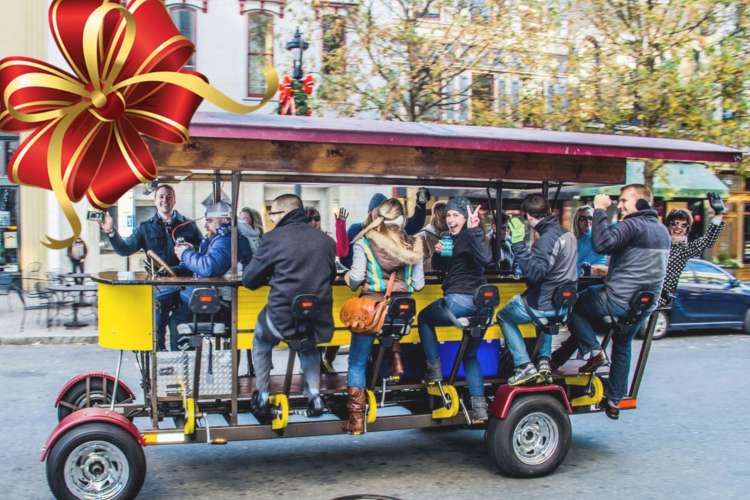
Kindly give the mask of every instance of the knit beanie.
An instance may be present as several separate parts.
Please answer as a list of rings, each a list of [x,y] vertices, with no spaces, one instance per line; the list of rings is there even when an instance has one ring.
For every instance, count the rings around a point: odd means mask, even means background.
[[[455,211],[460,213],[468,219],[469,215],[468,212],[469,200],[462,196],[457,196],[449,199],[446,206],[446,211]]]
[[[377,194],[373,195],[369,203],[368,209],[368,213],[379,207],[380,205],[388,199],[386,196],[380,193],[375,193]]]

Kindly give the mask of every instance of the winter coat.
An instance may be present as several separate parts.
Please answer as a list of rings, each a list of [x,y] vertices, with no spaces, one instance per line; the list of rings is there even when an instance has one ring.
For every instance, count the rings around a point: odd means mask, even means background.
[[[132,235],[125,240],[116,232],[109,240],[115,252],[121,256],[129,256],[140,250],[146,251],[150,250],[154,252],[166,263],[171,266],[177,266],[179,261],[174,252],[174,243],[171,232],[176,227],[189,220],[174,210],[171,223],[168,227],[157,213],[149,219],[141,223]],[[202,237],[201,233],[194,222],[190,222],[176,229],[175,239],[181,237],[196,248],[200,243]]]
[[[182,253],[179,265],[174,268],[177,274],[191,273],[195,277],[200,278],[221,277],[231,269],[231,225],[223,224],[219,228],[216,234],[211,237],[204,238],[197,249],[187,249]],[[238,261],[245,267],[253,255],[249,244],[245,238],[238,237]],[[183,301],[188,301],[194,287],[185,287],[180,294]]]
[[[677,289],[680,275],[684,269],[687,262],[690,258],[697,258],[701,257],[704,251],[712,246],[717,242],[721,232],[725,225],[723,221],[717,224],[712,222],[704,235],[689,242],[673,244],[669,254],[666,275],[661,294],[659,306],[663,306],[671,302],[672,297]]]
[[[435,251],[435,247],[440,239],[440,232],[431,224],[426,225],[416,236],[422,238],[424,245],[424,272],[430,272],[433,270],[431,261]]]
[[[575,236],[561,227],[556,215],[549,215],[539,222],[534,229],[539,235],[530,250],[525,242],[519,242],[512,245],[515,263],[519,265],[526,279],[527,288],[523,295],[531,308],[543,311],[549,311],[554,310],[552,299],[556,288],[563,285],[575,284],[577,280],[576,260],[577,254],[577,245]]]
[[[468,229],[465,225],[458,235],[449,235],[453,240],[453,252],[451,257],[445,257],[436,252],[432,258],[432,268],[446,273],[442,284],[442,288],[445,294],[454,293],[473,295],[480,286],[486,284],[485,273],[486,268],[492,264],[492,253],[487,240],[481,227]]]
[[[283,336],[288,337],[294,334],[294,322],[291,308],[294,297],[300,294],[313,294],[321,300],[321,313],[314,325],[316,340],[321,343],[330,340],[333,332],[332,305],[332,290],[331,285],[336,276],[335,253],[335,241],[321,231],[307,224],[304,210],[297,209],[286,214],[274,229],[264,234],[257,251],[243,273],[242,282],[247,288],[256,289],[269,283],[271,289],[265,310],[274,326]]]
[[[237,226],[239,234],[248,241],[251,251],[254,253],[259,245],[261,236],[261,230],[254,227],[249,224],[240,222]]]
[[[413,237],[408,237],[408,241],[413,245],[413,249],[405,248],[387,237],[374,230],[355,242],[354,257],[352,267],[349,273],[349,286],[354,290],[363,285],[363,294],[377,294],[381,295],[385,293],[391,274],[395,273],[393,293],[411,293],[422,289],[425,283],[422,256],[422,241]]]
[[[636,293],[643,291],[652,291],[659,295],[666,274],[667,262],[671,246],[671,239],[665,226],[659,222],[656,211],[652,209],[637,211],[625,217],[617,224],[610,225],[606,211],[597,208],[593,215],[592,241],[594,250],[598,253],[610,255],[608,273],[605,282],[607,298],[622,308],[628,311],[632,299]]]
[[[577,271],[580,276],[582,270],[582,266],[585,262],[591,265],[607,265],[608,260],[606,255],[602,255],[594,251],[592,240],[592,231],[590,230],[578,236],[577,243],[578,256],[577,259]]]
[[[407,235],[416,235],[424,225],[426,214],[426,208],[420,205],[416,205],[413,215],[407,220],[404,228]],[[356,223],[351,225],[347,231],[347,236],[349,243],[349,250],[348,254],[340,258],[340,262],[349,269],[352,265],[353,253],[353,240],[364,228],[364,224],[360,223]]]

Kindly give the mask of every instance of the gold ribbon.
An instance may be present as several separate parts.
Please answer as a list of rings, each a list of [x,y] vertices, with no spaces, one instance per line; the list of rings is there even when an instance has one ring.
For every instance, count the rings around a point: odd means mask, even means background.
[[[130,86],[148,82],[177,85],[199,96],[218,107],[229,112],[242,114],[256,111],[266,104],[275,94],[278,86],[278,75],[270,65],[263,70],[267,85],[265,94],[260,102],[254,105],[244,105],[231,99],[196,75],[169,71],[163,71],[141,74],[146,64],[142,64],[133,76],[113,85],[127,61],[135,39],[136,21],[132,13],[120,5],[112,3],[105,3],[93,11],[85,23],[83,34],[83,47],[85,64],[93,90],[89,91],[84,84],[63,74],[29,73],[17,77],[6,87],[3,98],[7,112],[15,119],[30,123],[58,120],[49,144],[47,163],[47,172],[52,189],[73,232],[71,237],[60,240],[47,236],[42,244],[52,249],[61,249],[69,246],[80,236],[81,224],[66,190],[62,167],[63,139],[76,118],[87,110],[100,120],[106,121],[95,109],[104,106],[110,93],[126,89]],[[45,88],[71,93],[90,100],[81,102],[57,109],[34,113],[24,113],[18,110],[24,103],[14,106],[10,101],[12,94],[18,90],[30,86]],[[106,55],[102,48],[104,18],[112,11],[120,12],[122,18]],[[152,118],[169,122],[169,118],[153,113]],[[137,172],[136,177],[143,182],[144,177]],[[104,66],[100,67],[100,57],[104,58]]]

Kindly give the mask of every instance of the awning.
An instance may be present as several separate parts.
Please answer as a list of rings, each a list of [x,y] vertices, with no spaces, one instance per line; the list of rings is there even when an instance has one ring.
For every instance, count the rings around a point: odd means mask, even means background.
[[[666,200],[678,198],[704,198],[707,192],[715,192],[724,197],[729,196],[729,189],[705,164],[697,163],[669,162],[664,164],[655,174],[653,189],[654,196]],[[628,160],[626,167],[626,180],[627,184],[636,183],[643,183],[644,179],[643,172],[645,162],[637,160]],[[601,192],[617,196],[622,186],[607,186],[605,187],[587,187],[579,190],[579,196],[584,197],[591,197]]]

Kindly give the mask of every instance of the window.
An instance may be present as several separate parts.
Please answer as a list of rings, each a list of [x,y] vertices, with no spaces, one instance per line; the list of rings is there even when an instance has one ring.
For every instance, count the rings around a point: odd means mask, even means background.
[[[719,285],[728,285],[730,281],[731,277],[726,273],[720,269],[708,263],[699,261],[689,261],[690,269],[695,273],[695,282],[700,284]]]
[[[196,38],[196,24],[197,14],[195,9],[190,7],[175,6],[168,9],[172,20],[180,33],[197,47]],[[185,68],[188,69],[195,69],[195,51],[191,56],[190,60],[186,63]]]
[[[436,20],[440,18],[440,0],[423,0],[417,3],[415,7],[416,11],[416,17],[420,18],[429,19],[434,19]]]
[[[273,64],[273,16],[265,14],[251,13],[248,17],[248,77],[247,81],[248,88],[247,92],[249,96],[261,96],[265,93],[266,87],[265,77],[262,71],[265,66]]]
[[[327,75],[336,72],[345,72],[343,65],[336,64],[337,57],[341,55],[341,50],[345,44],[345,21],[341,16],[333,15],[327,15],[322,17],[322,30],[323,34],[322,47],[323,51],[322,56],[322,72]]]
[[[489,73],[473,74],[472,85],[472,111],[476,113],[480,113],[484,111],[491,111],[494,109],[495,91],[495,78],[493,74]]]

